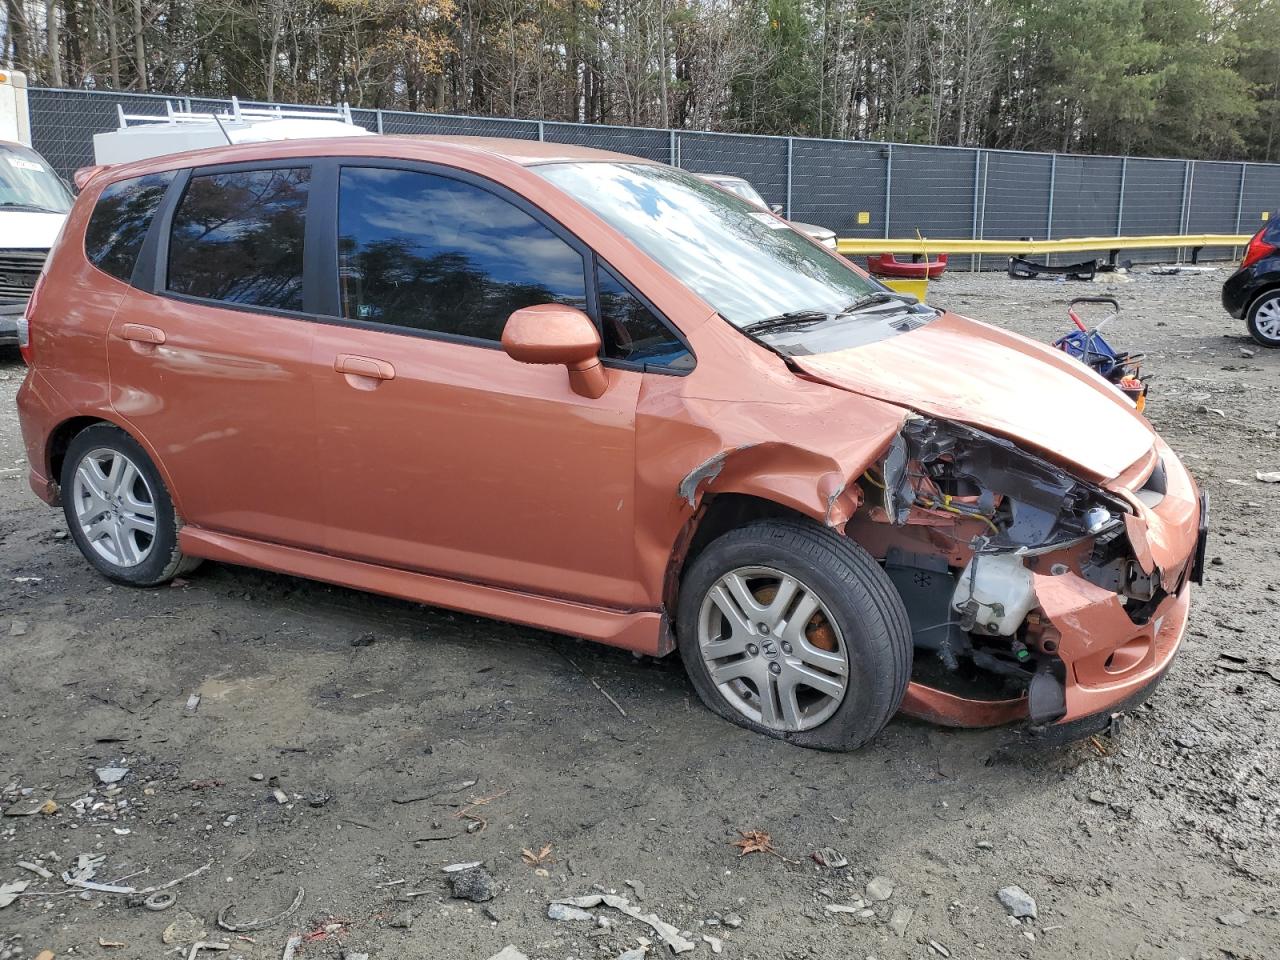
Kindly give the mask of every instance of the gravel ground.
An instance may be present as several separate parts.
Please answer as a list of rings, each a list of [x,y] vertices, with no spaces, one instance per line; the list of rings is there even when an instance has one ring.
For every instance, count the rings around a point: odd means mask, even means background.
[[[1277,652],[1280,487],[1255,481],[1255,470],[1280,470],[1280,352],[1257,350],[1217,303],[1223,271],[1194,277],[1114,277],[1091,286],[956,274],[934,285],[933,301],[1045,340],[1066,330],[1065,302],[1073,294],[1115,292],[1126,310],[1111,339],[1147,351],[1154,382],[1149,414],[1214,498],[1210,580],[1197,595],[1185,650],[1161,689],[1113,738],[1055,749],[1031,748],[1010,731],[954,732],[898,718],[871,746],[853,755],[820,755],[743,732],[700,707],[675,658],[659,662],[552,635],[251,570],[209,564],[174,587],[140,592],[110,585],[89,571],[65,533],[63,518],[28,493],[13,400],[23,369],[11,353],[0,364],[0,803],[53,801],[57,812],[0,818],[0,883],[31,881],[23,895],[0,911],[0,959],[39,954],[136,958],[189,954],[180,914],[231,948],[216,957],[281,958],[291,935],[305,936],[296,957],[487,958],[512,943],[531,958],[616,958],[653,930],[606,906],[597,920],[549,920],[549,901],[608,890],[678,927],[709,957],[717,937],[727,958],[1272,958],[1280,954],[1280,735],[1280,656]],[[212,865],[172,888],[177,904],[155,913],[118,894],[71,892],[58,876],[82,855],[103,858],[94,880],[152,887]],[[443,865],[483,860],[496,895],[485,903],[452,898]],[[238,923],[283,912],[302,888],[303,903],[292,916],[243,935],[218,929],[219,910]],[[1037,917],[1012,921],[996,892],[1014,884],[1036,900]],[[740,856],[737,831],[767,831],[775,851]],[[97,783],[96,768],[128,767],[114,788]],[[848,865],[820,867],[810,855],[832,847]],[[17,862],[40,863],[55,875],[46,880]]]

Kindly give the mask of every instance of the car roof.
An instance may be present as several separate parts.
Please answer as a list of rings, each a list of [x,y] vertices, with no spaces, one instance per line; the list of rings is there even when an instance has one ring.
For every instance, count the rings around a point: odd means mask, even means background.
[[[407,135],[404,139],[456,145],[489,153],[522,165],[530,165],[555,162],[576,162],[587,161],[641,163],[652,164],[657,161],[632,155],[570,144],[519,138],[504,138],[454,135]]]
[[[364,137],[316,138],[256,142],[214,147],[157,156],[127,163],[80,168],[76,173],[76,183],[82,190],[91,182],[105,182],[170,170],[233,163],[326,157],[362,157],[443,162],[471,157],[472,165],[478,160],[524,167],[560,162],[621,162],[632,164],[656,165],[656,161],[641,157],[573,145],[514,138],[418,135],[377,135]]]
[[[715,173],[706,173],[704,174],[696,174],[702,179],[712,182],[729,182],[727,181],[747,183],[748,182],[745,178],[734,175]]]

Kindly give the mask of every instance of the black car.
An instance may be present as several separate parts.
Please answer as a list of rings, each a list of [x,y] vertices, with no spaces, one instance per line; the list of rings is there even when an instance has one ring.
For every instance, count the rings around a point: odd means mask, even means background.
[[[1264,347],[1280,348],[1280,214],[1272,217],[1251,239],[1239,268],[1224,284],[1222,292],[1223,305],[1232,317],[1246,319],[1248,329],[1253,338]]]

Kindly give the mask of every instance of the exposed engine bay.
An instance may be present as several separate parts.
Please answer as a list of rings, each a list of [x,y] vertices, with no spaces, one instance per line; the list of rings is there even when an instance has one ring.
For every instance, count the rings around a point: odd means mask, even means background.
[[[871,540],[905,603],[914,635],[917,680],[980,701],[1026,698],[1029,716],[1034,722],[1048,723],[1065,715],[1065,665],[1059,653],[1060,634],[1041,609],[1036,590],[1036,576],[1072,576],[1115,596],[1132,624],[1143,625],[1166,596],[1158,569],[1143,569],[1129,541],[1124,519],[1134,508],[1123,499],[1081,479],[1002,438],[953,422],[913,415],[904,424],[877,467],[862,477],[867,498],[861,515],[850,523],[849,534]],[[1163,474],[1157,469],[1139,494],[1148,503],[1158,502]]]

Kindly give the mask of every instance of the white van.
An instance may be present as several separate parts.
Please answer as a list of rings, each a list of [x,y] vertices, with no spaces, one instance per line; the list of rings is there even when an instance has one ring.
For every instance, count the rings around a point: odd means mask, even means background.
[[[27,112],[25,75],[14,71],[0,71],[0,145],[0,345],[17,341],[17,324],[48,253],[64,222],[73,200],[71,190],[42,157],[27,144],[30,137]]]

